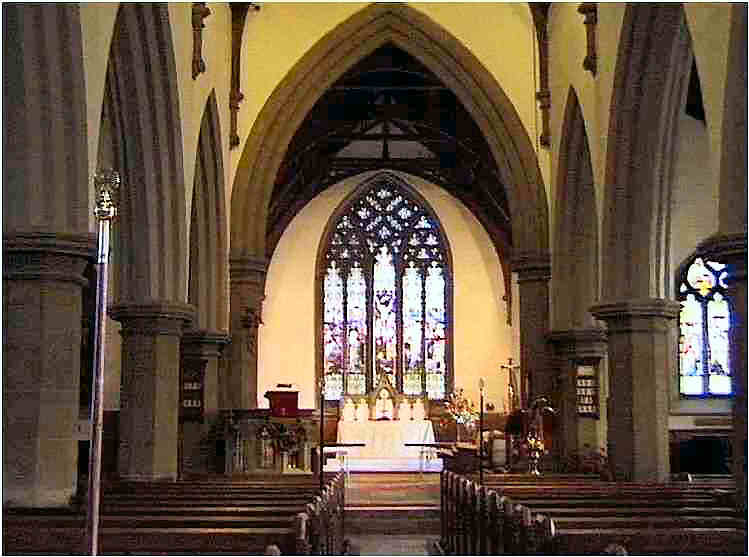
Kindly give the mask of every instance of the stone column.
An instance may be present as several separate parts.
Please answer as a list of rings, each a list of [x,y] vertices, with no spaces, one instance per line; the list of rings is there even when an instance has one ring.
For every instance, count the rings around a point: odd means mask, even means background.
[[[522,254],[513,258],[512,271],[518,273],[519,301],[520,352],[521,375],[525,384],[520,387],[526,405],[537,396],[553,394],[554,388],[554,375],[549,366],[547,336],[549,328],[549,281],[551,274],[551,267],[548,255],[542,254]]]
[[[122,478],[139,480],[177,479],[180,346],[180,339],[185,325],[191,322],[194,311],[193,307],[181,302],[156,302],[113,306],[109,311],[110,316],[122,324],[122,358],[121,401],[119,430],[120,438],[118,470]]]
[[[604,383],[601,376],[604,370],[600,369],[601,360],[605,357],[607,348],[606,332],[599,328],[586,328],[554,331],[549,335],[549,340],[554,348],[559,374],[560,391],[558,397],[558,404],[560,427],[560,442],[559,449],[562,454],[569,455],[581,449],[586,439],[581,439],[580,432],[581,420],[587,419],[579,416],[577,410],[577,365],[590,365],[596,368],[598,372],[599,404],[599,415],[606,412],[605,401],[601,388]],[[601,439],[596,439],[590,449],[598,449],[601,445]]]
[[[670,384],[674,379],[676,350],[670,339],[674,337],[680,305],[675,301],[663,299],[641,299],[597,305],[591,308],[591,313],[608,324],[609,403],[608,422],[608,451],[617,479],[640,481],[667,481],[670,473],[668,434],[669,400]]]
[[[199,421],[181,420],[182,470],[188,473],[206,473],[215,472],[212,462],[217,436],[216,428],[220,423],[218,411],[219,405],[218,375],[219,363],[224,347],[229,341],[229,335],[221,331],[191,330],[183,335],[181,341],[182,365],[183,369],[182,378],[184,383],[185,369],[190,369],[193,375],[196,371],[203,386],[203,392],[201,413],[203,418]]]
[[[3,276],[3,505],[42,507],[66,505],[76,491],[77,469],[77,443],[74,432],[79,412],[82,288],[86,283],[84,273],[87,263],[95,257],[96,243],[94,237],[46,233],[20,233],[4,235]]]
[[[726,264],[729,272],[728,295],[731,312],[731,322],[729,332],[730,351],[729,356],[734,396],[733,413],[734,436],[733,457],[733,469],[736,482],[738,509],[742,517],[746,514],[747,492],[747,349],[747,234],[737,234],[733,235],[716,235],[701,243],[697,251],[703,258],[707,258]]]
[[[245,257],[230,259],[230,309],[231,361],[230,372],[221,390],[225,396],[221,408],[230,409],[248,409],[257,407],[257,378],[258,328],[262,322],[261,315],[267,269],[267,260],[263,258]]]

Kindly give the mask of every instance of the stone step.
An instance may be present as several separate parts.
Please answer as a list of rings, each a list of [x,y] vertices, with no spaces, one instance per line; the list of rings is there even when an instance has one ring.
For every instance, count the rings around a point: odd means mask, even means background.
[[[436,535],[440,534],[440,506],[346,506],[344,519],[346,535],[373,534],[407,535],[407,534]]]

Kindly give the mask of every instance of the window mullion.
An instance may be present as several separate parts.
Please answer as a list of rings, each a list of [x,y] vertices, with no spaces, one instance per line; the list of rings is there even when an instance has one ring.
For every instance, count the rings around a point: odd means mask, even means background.
[[[341,270],[342,277],[343,303],[343,340],[342,385],[343,395],[348,394],[349,351],[348,334],[348,278],[350,273],[350,269],[349,265],[342,265]]]
[[[420,266],[419,271],[421,286],[420,292],[421,296],[421,351],[422,373],[421,384],[422,382],[422,395],[427,395],[427,378],[426,355],[426,270]]]
[[[396,325],[396,363],[395,367],[396,387],[397,391],[402,393],[404,388],[403,377],[403,297],[402,293],[403,283],[403,266],[401,258],[396,261],[396,252],[393,253],[395,272],[395,303]]]
[[[707,300],[703,298],[701,301],[702,319],[702,344],[703,360],[702,364],[703,374],[703,395],[709,395],[709,367],[710,357],[709,334]]]
[[[367,339],[365,349],[365,382],[366,392],[369,393],[374,387],[375,368],[374,355],[374,344],[375,343],[373,305],[374,259],[372,258],[367,260],[363,266],[363,271],[365,283],[367,335]]]

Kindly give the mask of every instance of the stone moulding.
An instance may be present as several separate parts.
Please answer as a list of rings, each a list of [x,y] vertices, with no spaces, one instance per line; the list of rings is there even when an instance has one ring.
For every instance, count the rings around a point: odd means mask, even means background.
[[[179,302],[154,300],[146,302],[132,303],[123,303],[110,306],[107,313],[113,319],[122,322],[122,334],[159,334],[180,336],[185,328],[190,326],[194,320],[195,312],[195,306]]]
[[[96,236],[92,234],[66,234],[47,232],[20,232],[12,234],[5,234],[3,238],[3,280],[40,280],[66,282],[71,282],[84,286],[88,283],[83,274],[87,262],[95,262],[97,241]]]

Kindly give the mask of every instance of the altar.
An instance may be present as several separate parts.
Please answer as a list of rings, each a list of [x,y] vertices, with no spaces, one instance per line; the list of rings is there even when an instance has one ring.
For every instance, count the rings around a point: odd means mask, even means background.
[[[364,443],[365,447],[346,447],[345,466],[348,471],[400,471],[439,472],[442,468],[442,461],[438,458],[434,448],[426,446],[406,446],[406,444],[432,444],[436,441],[431,420],[392,420],[353,422],[339,421],[337,439],[339,443]]]
[[[397,393],[385,376],[373,391],[366,397],[343,397],[341,408],[341,417],[337,425],[337,441],[339,445],[363,444],[363,446],[349,446],[336,451],[339,457],[339,463],[349,471],[441,471],[442,463],[433,447],[435,436],[432,422],[426,418],[425,401],[418,397],[409,398]]]

